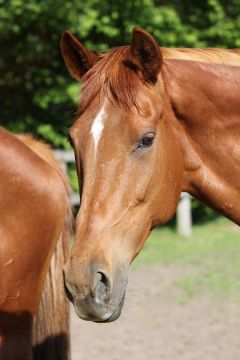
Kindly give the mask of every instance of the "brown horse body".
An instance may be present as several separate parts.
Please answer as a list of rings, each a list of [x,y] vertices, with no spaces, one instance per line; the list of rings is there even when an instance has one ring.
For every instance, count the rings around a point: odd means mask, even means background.
[[[84,319],[96,321],[113,321],[120,315],[126,287],[128,266],[141,249],[152,228],[169,220],[174,214],[182,191],[186,191],[239,224],[240,177],[240,51],[214,50],[161,49],[151,35],[140,29],[134,29],[130,46],[115,49],[104,55],[98,56],[88,50],[67,31],[63,34],[61,46],[64,60],[72,75],[83,82],[81,102],[77,114],[77,118],[70,132],[70,138],[75,152],[79,177],[81,181],[81,207],[78,215],[76,237],[70,258],[65,269],[65,277],[68,296],[73,301],[77,314]]]
[[[66,242],[68,237],[70,208],[67,190],[67,183],[58,163],[46,145],[38,142],[27,136],[17,137],[0,128],[0,248],[0,359],[32,359],[32,337],[35,344],[34,359],[68,359],[68,308],[62,296],[62,268],[66,254]],[[44,282],[45,286],[39,312],[35,320],[34,329],[32,334],[33,318],[38,310]],[[54,251],[56,252],[45,284],[46,277]],[[50,316],[56,317],[53,321]],[[60,240],[56,249],[56,243]]]

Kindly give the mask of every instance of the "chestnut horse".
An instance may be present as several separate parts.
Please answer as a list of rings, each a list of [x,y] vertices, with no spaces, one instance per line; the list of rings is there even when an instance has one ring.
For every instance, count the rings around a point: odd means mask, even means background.
[[[58,161],[54,159],[53,155],[46,145],[33,139],[29,136],[15,136],[0,127],[0,250],[0,359],[8,360],[49,359],[69,359],[69,335],[68,306],[65,299],[63,287],[62,270],[67,254],[67,241],[71,224],[70,207],[68,192],[68,183]]]
[[[127,281],[127,272],[129,265],[140,251],[151,230],[156,226],[167,222],[175,212],[181,192],[185,191],[240,225],[240,66],[240,51],[215,49],[162,49],[150,34],[136,27],[133,32],[130,46],[119,47],[105,54],[97,54],[87,49],[68,31],[64,32],[61,42],[61,49],[67,67],[74,78],[82,81],[81,100],[76,120],[69,133],[76,157],[76,164],[81,187],[81,205],[77,220],[76,239],[65,269],[66,292],[73,303],[77,314],[83,319],[103,322],[115,320],[120,314],[123,304]]]

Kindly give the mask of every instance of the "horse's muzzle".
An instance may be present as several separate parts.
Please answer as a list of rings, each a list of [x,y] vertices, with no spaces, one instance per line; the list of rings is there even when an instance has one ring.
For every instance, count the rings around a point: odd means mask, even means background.
[[[120,315],[124,302],[126,286],[127,286],[127,276],[125,276],[123,271],[116,271],[113,279],[96,263],[92,263],[89,268],[85,266],[80,270],[80,265],[78,269],[79,279],[76,278],[76,271],[72,271],[72,267],[67,265],[64,272],[64,285],[66,294],[68,298],[73,304],[77,315],[81,318],[85,320],[97,322],[110,322],[116,320]]]

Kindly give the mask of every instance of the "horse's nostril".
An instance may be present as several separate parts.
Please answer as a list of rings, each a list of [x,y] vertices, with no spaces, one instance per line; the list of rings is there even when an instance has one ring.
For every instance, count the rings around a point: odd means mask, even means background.
[[[110,296],[110,287],[111,287],[109,278],[108,277],[104,272],[100,271],[98,271],[95,276],[96,276],[95,287],[93,292],[94,298],[96,302],[97,303],[101,304],[109,300]]]
[[[101,271],[98,271],[97,275],[98,273],[99,275],[99,281],[104,284],[107,288],[110,288],[110,283],[109,279],[105,273]]]

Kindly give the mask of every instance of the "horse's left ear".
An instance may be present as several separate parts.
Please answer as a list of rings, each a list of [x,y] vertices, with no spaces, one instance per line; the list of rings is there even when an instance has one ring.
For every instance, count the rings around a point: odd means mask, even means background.
[[[162,63],[162,56],[160,48],[158,44],[154,38],[147,32],[140,28],[134,28],[132,32],[132,38],[130,46],[130,55],[131,59],[130,59],[141,73],[145,81],[154,83],[157,81],[157,77],[160,71]]]
[[[64,31],[61,38],[61,43],[60,43],[62,55],[65,63],[71,75],[77,80],[81,80],[82,76],[100,59],[95,53],[88,49],[82,44],[68,31]]]

